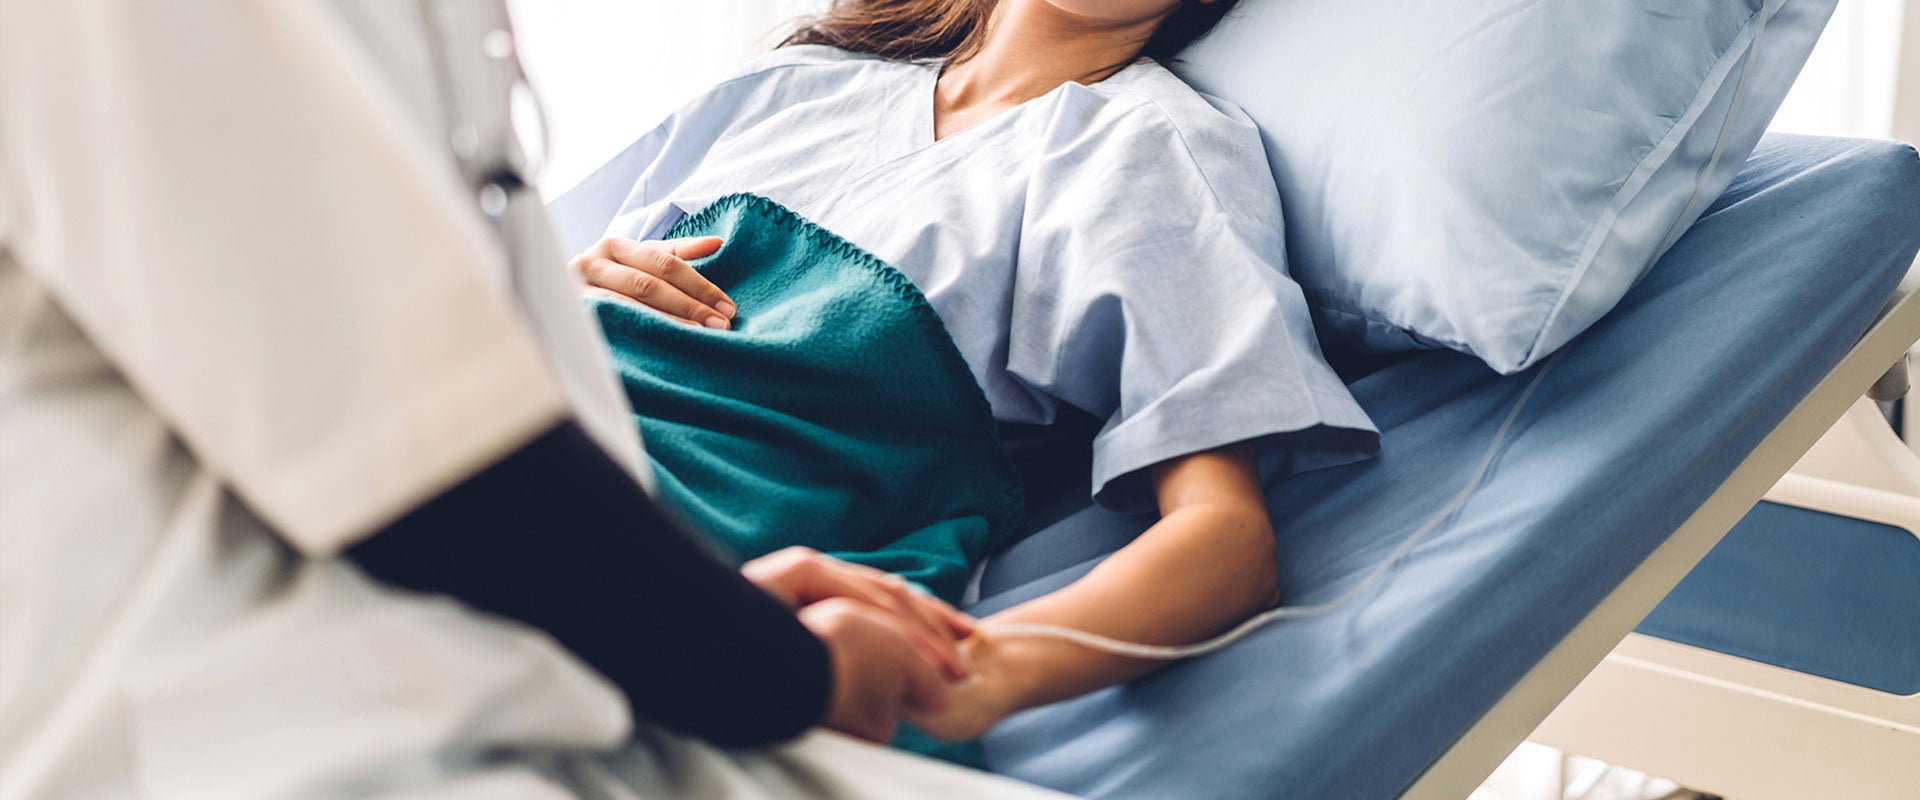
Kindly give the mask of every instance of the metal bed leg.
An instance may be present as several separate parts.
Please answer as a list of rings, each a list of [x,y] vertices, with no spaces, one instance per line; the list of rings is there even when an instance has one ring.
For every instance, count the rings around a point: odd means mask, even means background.
[[[1900,361],[1888,369],[1867,391],[1867,396],[1877,402],[1890,402],[1905,397],[1911,388],[1910,375],[1907,358],[1903,356]]]

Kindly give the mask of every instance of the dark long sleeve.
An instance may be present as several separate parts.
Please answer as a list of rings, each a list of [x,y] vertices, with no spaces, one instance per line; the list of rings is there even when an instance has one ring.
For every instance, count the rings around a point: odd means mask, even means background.
[[[820,721],[832,692],[828,651],[787,609],[669,519],[628,476],[572,422],[545,435],[349,550],[349,557],[377,578],[405,588],[452,595],[474,607],[542,628],[625,691],[636,717],[725,746],[753,746],[792,737]]]

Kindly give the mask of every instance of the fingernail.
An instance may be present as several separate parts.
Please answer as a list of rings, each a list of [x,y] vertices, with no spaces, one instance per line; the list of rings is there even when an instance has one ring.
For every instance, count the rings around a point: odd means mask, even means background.
[[[736,315],[737,308],[733,303],[726,301],[721,301],[715,306],[715,310],[725,317],[730,319]]]
[[[726,329],[728,325],[727,321],[719,316],[710,316],[702,323],[707,327],[715,329]]]

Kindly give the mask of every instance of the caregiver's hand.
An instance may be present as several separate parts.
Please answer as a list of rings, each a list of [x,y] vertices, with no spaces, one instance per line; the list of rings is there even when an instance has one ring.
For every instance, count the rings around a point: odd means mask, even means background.
[[[789,547],[746,563],[741,570],[743,576],[791,607],[800,610],[827,599],[842,598],[858,601],[898,618],[922,649],[954,680],[970,676],[957,644],[974,633],[975,621],[939,599],[913,589],[903,578],[874,568],[842,561],[805,547]]]
[[[836,596],[798,609],[798,619],[825,644],[830,654],[833,681],[828,710],[822,722],[826,727],[878,743],[887,743],[903,715],[930,716],[944,712],[953,701],[954,687],[942,673],[940,665],[923,649],[912,646],[913,634],[898,616],[853,599]]]
[[[567,266],[587,284],[589,295],[638,302],[682,322],[726,330],[737,312],[736,306],[722,291],[686,262],[714,254],[723,242],[718,236],[645,241],[608,237],[570,261]]]

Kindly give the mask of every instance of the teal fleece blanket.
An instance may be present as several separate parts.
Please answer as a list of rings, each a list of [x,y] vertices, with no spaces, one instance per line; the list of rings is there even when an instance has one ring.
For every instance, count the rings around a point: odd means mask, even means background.
[[[725,241],[718,253],[691,263],[732,298],[738,309],[731,331],[691,326],[628,303],[598,300],[595,307],[665,499],[692,525],[743,560],[791,545],[803,545],[905,576],[948,601],[958,601],[974,565],[1011,535],[1024,505],[1019,479],[999,446],[988,402],[937,315],[900,271],[774,202],[752,194],[727,195],[675,224],[666,237],[719,236]]]

